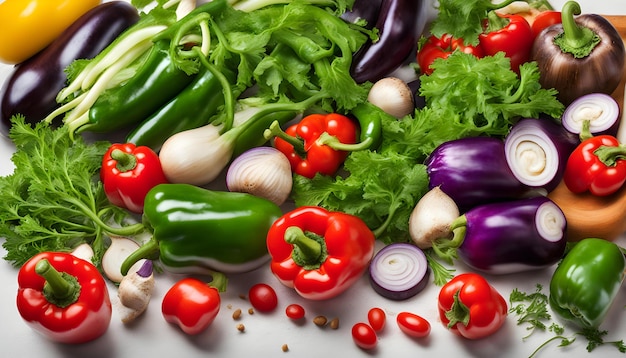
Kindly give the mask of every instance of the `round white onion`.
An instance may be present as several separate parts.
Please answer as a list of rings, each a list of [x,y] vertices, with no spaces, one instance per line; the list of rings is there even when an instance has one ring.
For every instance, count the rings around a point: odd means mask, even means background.
[[[421,249],[414,245],[406,243],[392,243],[382,248],[373,258],[370,264],[370,282],[374,290],[379,294],[384,297],[395,300],[403,300],[413,296],[420,292],[427,285],[430,272],[426,256]]]
[[[291,191],[293,183],[293,178],[290,163],[286,156],[281,152],[273,147],[264,146],[251,149],[243,153],[234,160],[229,167],[226,176],[226,184],[229,191],[238,192],[243,192],[258,196],[269,200],[281,206],[287,199]]]

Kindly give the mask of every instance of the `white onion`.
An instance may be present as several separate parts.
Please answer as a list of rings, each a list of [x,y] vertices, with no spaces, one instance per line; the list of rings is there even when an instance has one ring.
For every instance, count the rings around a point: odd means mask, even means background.
[[[281,206],[287,199],[291,191],[293,183],[293,177],[289,161],[283,153],[273,147],[264,146],[251,149],[243,153],[234,160],[229,167],[226,176],[226,184],[229,191],[239,192],[243,192],[265,198]]]
[[[619,119],[620,110],[617,101],[607,94],[601,93],[593,93],[582,96],[573,101],[565,110],[562,117],[562,124],[564,128],[573,133],[578,134],[582,131],[584,121],[589,121],[589,129],[592,134],[604,133],[612,128],[616,132]],[[615,133],[609,133],[614,135]]]
[[[414,245],[406,243],[392,243],[382,248],[373,258],[370,264],[370,282],[374,290],[382,296],[394,300],[403,300],[413,296],[420,292],[427,285],[430,272],[426,256],[421,249]]]
[[[368,101],[377,106],[387,113],[397,118],[401,118],[415,111],[414,95],[406,82],[396,77],[386,77],[377,81],[371,88],[368,95]]]
[[[540,205],[536,212],[536,228],[543,239],[552,242],[557,242],[563,238],[564,234],[564,229],[566,226],[566,220],[565,216],[559,207],[554,202],[547,202],[541,205]]]

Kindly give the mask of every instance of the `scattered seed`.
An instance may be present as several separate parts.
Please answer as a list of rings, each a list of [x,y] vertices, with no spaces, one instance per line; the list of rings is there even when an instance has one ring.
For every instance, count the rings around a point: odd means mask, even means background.
[[[248,312],[250,315],[254,314],[254,309],[252,308],[250,308],[249,307]]]
[[[245,294],[239,294],[239,298],[243,300],[246,300],[247,298]]]
[[[330,321],[329,326],[330,328],[335,330],[339,328],[339,318],[334,318]]]
[[[313,323],[318,326],[322,327],[325,326],[328,321],[326,317],[321,315],[320,316],[316,316],[313,320]]]
[[[283,344],[281,348],[283,352],[287,352],[289,349],[287,344]]]
[[[238,324],[236,327],[239,332],[244,332],[245,330],[245,326],[242,324]]]
[[[232,309],[232,305],[230,304],[228,304],[227,307],[228,309]]]
[[[241,309],[237,309],[233,312],[232,317],[235,321],[236,320],[240,319],[241,317],[242,312]]]

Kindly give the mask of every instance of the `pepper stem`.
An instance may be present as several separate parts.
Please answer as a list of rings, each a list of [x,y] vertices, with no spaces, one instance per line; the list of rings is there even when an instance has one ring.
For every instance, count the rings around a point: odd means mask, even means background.
[[[44,258],[37,262],[35,268],[35,272],[46,280],[43,290],[43,293],[47,301],[59,307],[63,308],[72,304],[77,301],[80,294],[81,287],[77,279],[73,276],[66,273],[62,273],[58,271],[52,266],[48,260]]]
[[[215,288],[220,292],[225,292],[227,287],[228,280],[226,275],[221,272],[216,271],[212,271],[211,270],[210,275],[212,279],[208,285]]]
[[[306,152],[303,140],[288,134],[280,128],[280,123],[277,121],[273,121],[269,127],[264,132],[264,137],[269,140],[270,138],[275,137],[282,139],[288,143],[293,146],[295,152],[302,157],[306,157]]]
[[[159,258],[160,254],[159,244],[157,240],[152,237],[151,239],[129,255],[123,262],[120,269],[120,273],[125,276],[133,265],[137,262],[142,259],[154,260]]]
[[[626,159],[626,147],[622,146],[623,145],[617,146],[608,146],[604,145],[599,147],[593,152],[598,158],[598,159],[608,167],[612,167],[616,166],[618,160],[622,160]]]
[[[373,143],[373,138],[369,137],[358,143],[342,143],[337,137],[330,134],[326,132],[324,132],[317,138],[316,143],[319,145],[325,145],[335,150],[340,151],[355,151],[367,149],[371,147]]]
[[[137,162],[136,156],[130,153],[125,152],[119,149],[115,149],[111,151],[110,155],[112,159],[116,160],[117,164],[116,163],[116,168],[121,172],[126,172],[135,169]]]
[[[323,237],[310,232],[305,233],[302,229],[296,226],[291,226],[286,229],[284,236],[285,243],[286,242],[293,245],[292,257],[295,263],[307,270],[315,269],[320,267],[321,263],[325,261],[327,255],[326,250],[326,246]]]
[[[460,323],[466,326],[469,324],[470,317],[470,313],[469,308],[459,299],[460,291],[456,291],[454,295],[454,300],[450,310],[446,311],[445,315],[449,322],[447,326],[449,328],[451,328],[458,323]]]
[[[465,215],[461,215],[450,224],[450,229],[453,233],[452,239],[444,238],[440,238],[435,240],[432,245],[432,250],[436,253],[438,257],[450,264],[453,264],[454,259],[458,258],[457,248],[461,246],[465,238],[466,232],[467,219]]]
[[[574,1],[569,1],[563,6],[562,13],[562,18],[563,32],[554,38],[554,42],[563,52],[572,54],[576,58],[583,58],[590,55],[592,51],[601,40],[597,34],[590,28],[578,25],[575,20],[575,15],[579,15],[581,11],[580,5]]]

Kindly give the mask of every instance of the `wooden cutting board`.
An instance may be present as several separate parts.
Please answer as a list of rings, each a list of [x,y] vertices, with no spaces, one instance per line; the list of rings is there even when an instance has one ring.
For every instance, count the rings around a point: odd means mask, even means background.
[[[626,44],[626,15],[602,15],[609,20],[620,34],[622,39]],[[624,90],[626,83],[626,64],[623,73],[622,79],[616,90],[612,94],[613,98],[620,104],[620,107],[623,111],[624,101]]]

